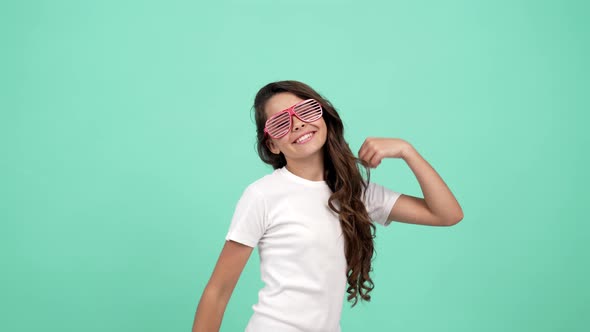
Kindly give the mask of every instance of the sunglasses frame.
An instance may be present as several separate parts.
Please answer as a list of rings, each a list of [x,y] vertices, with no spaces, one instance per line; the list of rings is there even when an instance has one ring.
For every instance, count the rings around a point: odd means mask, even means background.
[[[291,131],[293,126],[293,122],[292,117],[295,116],[303,122],[308,123],[314,122],[320,119],[323,115],[323,108],[321,104],[317,100],[313,99],[306,99],[290,107],[275,114],[265,121],[264,134],[274,139],[278,139],[283,137],[287,135]],[[318,105],[320,109],[320,114],[317,120],[310,121],[306,121],[300,118],[298,114],[294,112],[294,108],[309,101],[315,101]],[[273,119],[285,113],[289,113],[289,125],[288,130],[285,131],[285,134],[278,136],[273,136],[268,132],[267,127],[269,122]]]

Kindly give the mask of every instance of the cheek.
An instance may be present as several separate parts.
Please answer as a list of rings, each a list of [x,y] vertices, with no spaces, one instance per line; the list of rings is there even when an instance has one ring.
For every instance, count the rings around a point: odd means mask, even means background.
[[[326,137],[327,133],[327,127],[325,122],[322,117],[322,119],[318,122],[320,122],[319,125],[322,130],[322,131]]]
[[[311,123],[313,125],[323,130],[323,131],[327,131],[327,129],[325,121],[322,116],[322,118]]]
[[[282,149],[283,146],[286,146],[290,144],[289,139],[289,135],[287,135],[277,140],[276,139],[274,140],[276,148]]]
[[[284,137],[280,139],[273,139],[269,140],[269,145],[271,145],[276,148],[278,148],[283,144],[284,144],[285,137]]]

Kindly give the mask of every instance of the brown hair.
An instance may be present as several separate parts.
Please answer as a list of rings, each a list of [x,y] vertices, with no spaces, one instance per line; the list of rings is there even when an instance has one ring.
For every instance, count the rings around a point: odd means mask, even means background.
[[[325,179],[332,193],[328,201],[329,208],[339,214],[340,223],[345,239],[345,256],[347,261],[348,301],[353,302],[352,307],[356,305],[359,295],[361,300],[370,301],[371,297],[368,293],[375,287],[369,274],[374,251],[375,225],[371,222],[366,208],[361,197],[362,191],[366,191],[370,176],[369,169],[364,162],[354,156],[343,135],[343,124],[337,112],[331,103],[308,85],[297,81],[279,81],[268,84],[259,90],[255,98],[254,105],[255,118],[257,129],[257,151],[262,161],[277,169],[286,165],[286,160],[283,154],[273,154],[266,145],[266,138],[264,134],[264,128],[266,120],[265,104],[273,95],[283,92],[289,92],[303,99],[315,99],[322,105],[324,118],[328,132],[326,142],[323,148],[324,153]],[[362,181],[361,167],[367,175],[367,182]],[[334,203],[339,206],[338,210]]]

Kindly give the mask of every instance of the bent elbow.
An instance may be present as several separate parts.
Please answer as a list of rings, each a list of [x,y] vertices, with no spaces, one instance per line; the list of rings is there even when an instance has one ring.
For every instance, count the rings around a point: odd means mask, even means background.
[[[464,217],[462,211],[459,215],[453,218],[450,218],[443,223],[443,226],[452,226],[458,224],[463,218]]]

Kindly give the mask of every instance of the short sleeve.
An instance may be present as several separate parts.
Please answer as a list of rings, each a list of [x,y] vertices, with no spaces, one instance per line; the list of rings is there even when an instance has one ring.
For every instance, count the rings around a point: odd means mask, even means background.
[[[364,197],[364,202],[370,218],[371,220],[387,227],[392,222],[387,220],[391,210],[397,200],[401,195],[401,193],[394,191],[375,183],[369,182],[366,194]]]
[[[266,205],[263,196],[255,189],[250,184],[244,191],[236,206],[228,232],[225,239],[235,241],[252,247],[256,247],[258,242],[265,232],[266,228]]]

